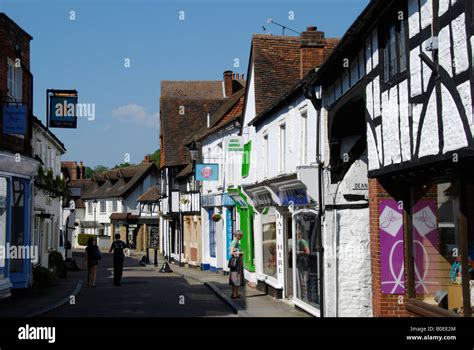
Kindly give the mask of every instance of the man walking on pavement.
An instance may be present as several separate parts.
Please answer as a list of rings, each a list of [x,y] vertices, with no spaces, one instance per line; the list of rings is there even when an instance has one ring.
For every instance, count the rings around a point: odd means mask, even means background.
[[[115,240],[112,244],[110,249],[110,253],[114,252],[113,253],[113,257],[114,279],[114,285],[119,287],[123,271],[124,257],[124,251],[126,248],[126,243],[120,240],[120,234],[115,234]]]

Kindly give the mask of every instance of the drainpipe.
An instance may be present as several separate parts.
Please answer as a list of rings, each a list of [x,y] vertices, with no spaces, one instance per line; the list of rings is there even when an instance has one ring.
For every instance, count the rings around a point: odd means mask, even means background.
[[[322,98],[316,96],[315,87],[310,82],[303,88],[304,97],[311,101],[316,111],[316,135],[317,139],[316,146],[316,163],[318,167],[318,208],[317,223],[319,230],[318,240],[317,244],[318,248],[318,253],[320,254],[319,265],[320,281],[319,285],[320,293],[320,311],[321,317],[324,317],[324,249],[322,243],[322,222],[321,217],[323,213],[322,207],[323,203],[322,193],[323,169],[322,170],[323,165],[320,148],[321,140],[321,120]]]

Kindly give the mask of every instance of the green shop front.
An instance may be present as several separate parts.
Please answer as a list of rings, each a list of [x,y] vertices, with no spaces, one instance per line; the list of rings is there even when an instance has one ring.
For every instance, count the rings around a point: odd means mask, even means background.
[[[248,202],[246,197],[242,192],[240,187],[236,188],[228,188],[227,193],[235,203],[235,230],[241,230],[244,234],[241,240],[241,244],[244,254],[243,258],[244,260],[244,278],[251,283],[256,283],[255,268],[255,257],[254,253],[255,249],[254,244],[253,225],[254,209]]]

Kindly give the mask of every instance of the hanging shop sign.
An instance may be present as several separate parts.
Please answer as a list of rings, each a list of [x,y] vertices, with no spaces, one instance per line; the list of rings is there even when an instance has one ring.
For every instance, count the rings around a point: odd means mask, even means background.
[[[243,152],[244,147],[243,144],[243,138],[240,136],[232,136],[228,138],[227,145],[227,152]]]
[[[48,127],[57,128],[77,128],[77,110],[76,108],[78,99],[76,90],[47,90],[47,95],[49,104],[48,113]]]
[[[3,107],[3,134],[18,134],[25,135],[26,133],[27,108],[26,105],[18,104],[8,104]]]
[[[287,189],[286,189],[279,191],[279,196],[280,202],[282,206],[288,206],[292,204],[296,206],[307,205],[309,204],[309,201],[305,188],[299,187],[301,188]]]
[[[195,173],[196,171],[195,177],[197,181],[217,181],[218,179],[218,164],[204,163],[200,164],[196,164]]]
[[[227,260],[230,260],[231,256],[230,255],[230,245],[232,241],[233,235],[233,226],[232,213],[232,209],[227,208],[225,209],[226,221],[226,254]]]
[[[402,294],[405,292],[404,267],[404,244],[403,221],[403,215],[398,202],[391,199],[381,200],[379,207],[379,213],[381,213],[379,218],[380,232],[380,250],[381,272],[381,289],[383,294]]]

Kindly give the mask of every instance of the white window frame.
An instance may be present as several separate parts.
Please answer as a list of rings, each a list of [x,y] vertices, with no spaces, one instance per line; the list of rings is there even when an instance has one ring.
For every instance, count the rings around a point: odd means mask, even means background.
[[[8,57],[7,58],[7,80],[8,96],[12,101],[17,102],[22,102],[23,98],[23,90],[22,67],[15,67],[15,61]]]
[[[106,213],[106,202],[105,200],[101,200],[99,203],[99,210],[101,214],[104,213]]]
[[[264,178],[266,178],[268,177],[269,169],[269,137],[268,133],[265,132],[263,135],[263,146],[264,166]]]
[[[285,171],[286,165],[286,150],[287,132],[287,128],[286,123],[283,123],[279,124],[279,172],[282,173]]]
[[[302,165],[306,165],[308,160],[307,152],[308,148],[308,135],[307,128],[308,120],[308,116],[306,108],[300,111],[300,122],[301,134],[300,143],[301,141],[300,150],[300,161]]]

